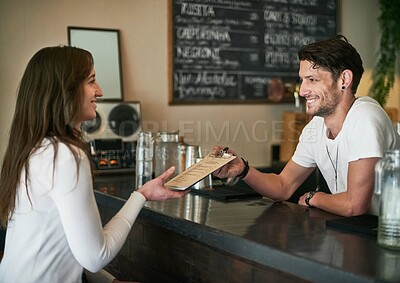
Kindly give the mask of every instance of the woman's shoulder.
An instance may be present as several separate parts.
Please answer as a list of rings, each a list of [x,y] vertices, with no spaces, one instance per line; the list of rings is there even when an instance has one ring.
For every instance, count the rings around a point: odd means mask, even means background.
[[[33,158],[38,157],[43,160],[49,160],[53,161],[54,158],[60,162],[68,162],[68,161],[76,158],[81,159],[86,159],[86,155],[84,151],[78,147],[74,145],[63,142],[56,139],[45,138],[40,144],[32,155]]]

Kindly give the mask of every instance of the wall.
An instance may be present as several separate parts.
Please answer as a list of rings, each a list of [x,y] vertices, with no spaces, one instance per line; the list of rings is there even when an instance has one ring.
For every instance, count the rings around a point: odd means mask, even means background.
[[[295,108],[291,105],[226,105],[168,106],[168,84],[170,79],[168,75],[168,0],[162,0],[61,0],[57,1],[47,0],[18,0],[12,1],[0,0],[0,160],[6,148],[7,134],[12,118],[15,103],[16,89],[27,62],[38,49],[51,45],[67,44],[67,26],[75,26],[119,29],[121,33],[121,50],[125,100],[140,100],[142,107],[145,130],[180,130],[189,144],[200,144],[206,152],[215,144],[228,145],[236,150],[238,154],[245,156],[253,166],[265,166],[271,163],[270,144],[279,143],[280,137],[282,111],[291,111]],[[365,64],[366,75],[361,84],[359,94],[365,94],[369,89],[372,68],[379,39],[376,19],[379,15],[378,0],[348,0],[341,1],[339,17],[340,29],[360,52]],[[388,105],[400,106],[398,95],[400,86],[397,81],[397,96],[390,97]]]

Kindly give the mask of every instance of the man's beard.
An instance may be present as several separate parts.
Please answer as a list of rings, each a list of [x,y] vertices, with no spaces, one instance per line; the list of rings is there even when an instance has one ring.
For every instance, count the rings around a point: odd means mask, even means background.
[[[330,100],[324,100],[324,104],[320,106],[316,110],[312,115],[315,116],[326,117],[334,113],[335,113],[337,105],[339,104],[338,99],[337,99],[340,94],[338,93],[336,93],[332,86],[330,90],[329,90],[331,94],[329,97],[330,97]]]

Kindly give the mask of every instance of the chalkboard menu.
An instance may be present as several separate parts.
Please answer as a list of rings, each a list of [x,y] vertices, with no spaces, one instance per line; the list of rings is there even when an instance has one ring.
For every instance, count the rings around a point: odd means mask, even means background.
[[[256,103],[287,102],[293,100],[294,85],[298,79],[299,60],[296,53],[304,45],[335,36],[337,31],[337,0],[197,0],[170,0],[171,46],[171,72],[172,78],[170,104],[201,103]]]

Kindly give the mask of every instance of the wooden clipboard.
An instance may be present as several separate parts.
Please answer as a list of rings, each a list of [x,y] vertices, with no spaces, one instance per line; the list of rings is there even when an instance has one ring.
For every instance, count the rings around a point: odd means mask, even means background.
[[[211,154],[208,155],[199,162],[194,164],[186,170],[181,173],[165,183],[165,188],[173,190],[185,190],[189,188],[206,177],[213,172],[236,158],[236,156],[225,152],[221,155],[218,156]]]

